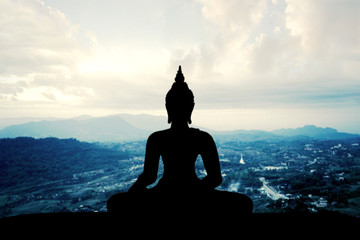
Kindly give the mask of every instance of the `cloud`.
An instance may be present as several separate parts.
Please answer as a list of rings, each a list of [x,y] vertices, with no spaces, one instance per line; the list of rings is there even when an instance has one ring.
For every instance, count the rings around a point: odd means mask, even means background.
[[[229,35],[233,34],[237,35],[249,32],[255,24],[256,25],[260,21],[263,16],[264,10],[266,7],[266,1],[262,0],[250,1],[242,1],[230,0],[225,2],[221,2],[212,0],[198,0],[203,4],[202,11],[205,18],[210,21],[217,25],[222,29],[223,33],[229,34]]]
[[[360,82],[358,77],[360,73],[359,57],[360,49],[359,17],[357,13],[360,9],[358,1],[273,1],[273,3],[261,1],[230,1],[222,2],[202,0],[202,14],[212,27],[212,34],[207,42],[194,47],[176,61],[196,65],[191,68],[194,78],[203,79],[202,83],[195,82],[194,86],[206,90],[200,97],[206,102],[206,106],[214,108],[235,107],[256,107],[260,108],[264,106],[275,107],[317,107],[353,105],[359,103]],[[207,62],[211,64],[202,64]]]
[[[287,0],[287,7],[285,12],[286,16],[286,24],[292,35],[301,37],[303,46],[305,46],[314,51],[318,50],[324,53],[332,48],[340,47],[339,51],[348,48],[359,47],[360,30],[359,30],[358,25],[360,20],[358,14],[357,14],[360,7],[360,2],[351,0],[341,1],[300,1]]]
[[[200,88],[206,88],[213,83],[221,82],[225,84],[233,81],[235,71],[238,75],[242,75],[242,70],[246,68],[248,60],[245,56],[248,50],[247,43],[252,36],[252,33],[257,27],[264,15],[266,8],[266,1],[262,0],[256,1],[241,1],[231,0],[227,1],[197,0],[196,2],[200,4],[199,9],[199,13],[203,18],[204,24],[206,31],[203,31],[203,37],[198,41],[187,47],[181,47],[172,51],[168,71],[173,71],[177,65],[183,65],[185,72],[191,76],[191,83]]]
[[[74,70],[76,62],[83,53],[76,39],[77,26],[71,24],[66,18],[64,14],[57,10],[44,5],[41,1],[11,1],[5,0],[0,3],[0,84],[2,90],[0,94],[8,98],[21,100],[20,95],[29,93],[29,89],[34,88],[34,93],[42,89],[44,90],[43,95],[50,96],[51,94],[47,92],[47,88],[38,88],[46,86],[60,90],[70,84],[69,77]]]
[[[324,77],[336,75],[340,78],[353,78],[359,76],[360,36],[360,28],[359,30],[360,18],[358,14],[360,7],[359,1],[302,1],[300,5],[299,2],[289,0],[285,11],[286,27],[290,30],[291,36],[298,37],[300,40],[304,70],[308,72],[310,76],[320,76]]]
[[[39,1],[8,1],[6,0],[1,2],[1,12],[0,10],[2,24],[0,25],[1,39],[1,70],[2,74],[26,74],[30,72],[44,72],[56,70],[61,70],[66,71],[70,68],[78,47],[74,38],[76,28],[70,24],[62,13],[45,6]]]

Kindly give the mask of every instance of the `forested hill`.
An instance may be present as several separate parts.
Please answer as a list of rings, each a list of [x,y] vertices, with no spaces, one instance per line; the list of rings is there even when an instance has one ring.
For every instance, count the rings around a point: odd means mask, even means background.
[[[28,182],[32,184],[50,181],[65,180],[73,177],[76,173],[101,169],[105,171],[113,166],[118,165],[121,160],[127,159],[127,154],[123,151],[104,148],[96,144],[81,142],[75,139],[63,139],[51,138],[37,139],[26,137],[20,137],[13,139],[0,139],[0,188],[4,188],[14,186],[20,183],[24,185]]]

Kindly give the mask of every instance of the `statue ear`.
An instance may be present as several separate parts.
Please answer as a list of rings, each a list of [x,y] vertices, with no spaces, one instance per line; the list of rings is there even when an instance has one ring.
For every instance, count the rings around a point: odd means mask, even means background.
[[[192,123],[191,117],[193,109],[194,109],[195,103],[193,103],[191,109],[189,113],[187,122],[190,124]]]
[[[165,105],[168,115],[168,123],[170,124],[172,122],[172,118],[169,116],[171,115],[169,111],[168,105],[165,103]]]

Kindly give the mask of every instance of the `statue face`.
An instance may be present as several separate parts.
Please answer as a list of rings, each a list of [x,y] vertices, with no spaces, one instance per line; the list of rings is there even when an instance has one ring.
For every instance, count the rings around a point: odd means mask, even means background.
[[[168,115],[168,123],[175,122],[187,122],[190,124],[192,123],[191,119],[191,115],[194,107],[194,103],[186,105],[178,104],[172,104],[166,103],[166,107]]]

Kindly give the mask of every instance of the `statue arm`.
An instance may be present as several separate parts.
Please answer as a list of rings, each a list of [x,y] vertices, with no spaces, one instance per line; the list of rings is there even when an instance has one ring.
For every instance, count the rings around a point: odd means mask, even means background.
[[[153,133],[152,135],[150,135],[147,141],[146,148],[145,158],[144,163],[144,168],[143,172],[138,178],[134,184],[130,187],[129,191],[141,191],[145,190],[147,186],[155,182],[157,178],[158,167],[159,163],[160,155],[157,145],[158,146],[156,138]]]
[[[216,145],[213,139],[209,134],[205,133],[205,136],[203,142],[202,140],[203,145],[202,145],[200,154],[203,160],[204,166],[207,173],[207,177],[206,175],[201,181],[201,184],[207,189],[213,189],[220,185],[222,183],[222,179],[218,154],[217,150]]]

